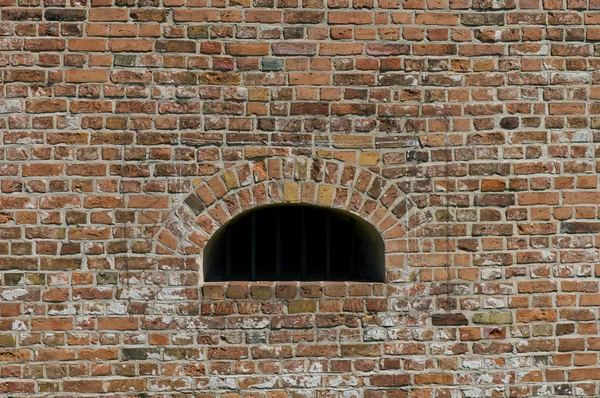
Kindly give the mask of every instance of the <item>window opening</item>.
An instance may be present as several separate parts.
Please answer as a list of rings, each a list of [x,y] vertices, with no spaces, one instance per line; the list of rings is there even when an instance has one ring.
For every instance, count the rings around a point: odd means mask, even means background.
[[[253,209],[238,215],[217,231],[207,244],[204,251],[204,281],[385,281],[385,269],[384,243],[378,231],[369,223],[346,211],[309,205],[271,205]]]

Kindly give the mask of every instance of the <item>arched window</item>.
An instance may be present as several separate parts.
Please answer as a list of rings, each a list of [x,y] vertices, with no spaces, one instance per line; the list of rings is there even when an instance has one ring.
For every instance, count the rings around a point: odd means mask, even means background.
[[[378,231],[370,224],[346,211],[307,205],[271,205],[253,209],[238,215],[216,232],[204,248],[204,278],[206,282],[223,281],[385,281],[384,243]]]

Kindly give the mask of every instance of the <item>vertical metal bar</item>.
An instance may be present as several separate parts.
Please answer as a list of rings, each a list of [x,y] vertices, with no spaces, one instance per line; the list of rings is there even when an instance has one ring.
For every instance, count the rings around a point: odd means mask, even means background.
[[[231,254],[231,231],[232,233],[230,226],[226,226],[224,232],[226,236],[226,280],[231,280],[231,261],[232,263]]]
[[[350,262],[349,260],[350,272],[351,277],[354,281],[355,277],[354,273],[355,269],[355,221],[352,217],[350,220],[350,229],[349,227],[350,233]]]
[[[331,235],[330,224],[330,210],[325,210],[325,219],[326,237],[325,241],[326,249],[326,280],[330,280],[331,276],[331,238],[330,233]]]
[[[251,280],[256,282],[256,211],[252,211],[251,227],[252,229],[251,238]]]
[[[281,225],[281,210],[279,206],[276,209],[276,261],[275,259],[276,265],[276,279],[279,280],[281,279],[281,272],[282,248]]]
[[[301,212],[301,279],[306,281],[307,277],[306,250],[307,246],[306,241],[306,218],[305,209],[306,208],[302,207]]]

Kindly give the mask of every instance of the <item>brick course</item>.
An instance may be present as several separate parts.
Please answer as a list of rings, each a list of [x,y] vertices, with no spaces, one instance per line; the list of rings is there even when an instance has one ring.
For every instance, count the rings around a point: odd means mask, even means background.
[[[0,392],[1,396],[222,397],[344,397],[389,398],[600,396],[598,309],[600,302],[598,157],[599,149],[600,2],[541,0],[301,0],[210,0],[0,0]],[[203,248],[220,226],[247,209],[273,203],[304,203],[348,210],[373,224],[385,239],[386,283],[301,282],[254,282],[202,283]]]

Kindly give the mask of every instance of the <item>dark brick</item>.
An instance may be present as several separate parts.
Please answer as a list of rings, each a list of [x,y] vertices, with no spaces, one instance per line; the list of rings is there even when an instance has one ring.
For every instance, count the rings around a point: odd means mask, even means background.
[[[205,208],[204,204],[196,194],[190,194],[185,200],[185,202],[196,215],[200,215]]]
[[[573,221],[571,222],[565,222],[561,223],[561,233],[575,234],[598,233],[600,232],[600,222],[577,222]]]
[[[62,22],[71,21],[84,21],[86,18],[86,9],[46,9],[44,14],[46,21],[64,21]]]
[[[433,326],[459,326],[468,325],[468,320],[464,314],[435,314],[431,316]]]

